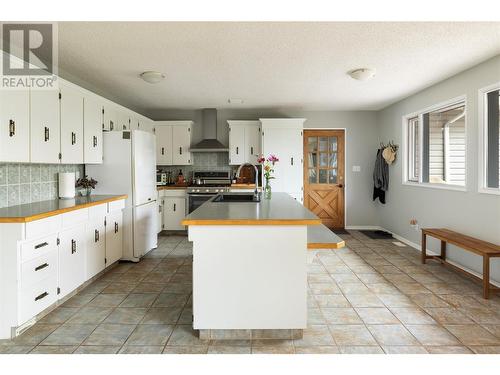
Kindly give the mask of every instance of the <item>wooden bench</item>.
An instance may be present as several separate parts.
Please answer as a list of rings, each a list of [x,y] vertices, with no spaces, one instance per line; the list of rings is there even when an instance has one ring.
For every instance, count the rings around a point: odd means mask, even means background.
[[[483,257],[483,276],[482,280],[483,286],[483,298],[488,299],[490,291],[497,291],[500,289],[490,285],[490,258],[496,257],[500,257],[500,246],[446,229],[442,228],[426,228],[422,230],[422,240],[421,244],[422,248],[421,260],[424,265],[427,259],[434,259],[438,260],[442,263],[448,265],[477,279],[481,280],[480,278],[452,265],[446,261],[446,244],[448,243],[459,247]],[[441,241],[441,254],[436,256],[426,255],[426,235],[436,238]]]
[[[341,248],[345,246],[345,242],[331,230],[323,224],[318,225],[312,225],[308,226],[307,241],[308,243],[307,248],[311,250],[318,249],[337,249]]]

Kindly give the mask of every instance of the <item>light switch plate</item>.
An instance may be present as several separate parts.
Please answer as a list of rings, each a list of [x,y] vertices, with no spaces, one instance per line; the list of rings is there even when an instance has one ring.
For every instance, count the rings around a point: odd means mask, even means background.
[[[359,172],[361,171],[361,167],[359,166],[353,166],[352,169],[353,172]]]

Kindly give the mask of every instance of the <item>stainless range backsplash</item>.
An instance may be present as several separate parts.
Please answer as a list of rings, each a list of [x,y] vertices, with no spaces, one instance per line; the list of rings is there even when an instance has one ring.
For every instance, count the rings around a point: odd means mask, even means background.
[[[84,172],[84,165],[32,164],[7,163],[0,163],[0,207],[12,206],[53,199],[58,198],[58,172],[75,172],[76,178],[82,176]]]

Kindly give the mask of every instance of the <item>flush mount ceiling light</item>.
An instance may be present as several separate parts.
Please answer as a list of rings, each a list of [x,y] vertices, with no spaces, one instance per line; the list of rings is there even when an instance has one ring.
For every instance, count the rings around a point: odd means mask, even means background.
[[[164,79],[165,77],[164,73],[153,71],[147,71],[142,73],[141,72],[140,76],[144,81],[149,83],[152,84],[158,83]]]
[[[359,68],[348,72],[348,75],[352,78],[360,81],[364,81],[372,79],[375,75],[376,74],[376,70],[371,68]]]

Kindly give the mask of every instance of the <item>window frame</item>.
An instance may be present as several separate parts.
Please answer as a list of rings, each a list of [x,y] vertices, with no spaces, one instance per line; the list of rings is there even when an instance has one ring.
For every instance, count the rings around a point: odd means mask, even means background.
[[[500,90],[500,81],[499,81],[478,90],[478,129],[479,133],[478,140],[478,153],[479,157],[478,164],[478,193],[500,195],[500,188],[492,188],[487,186],[487,165],[488,153],[487,134],[488,130],[487,121],[487,104],[488,106],[487,98],[487,94],[493,91]]]
[[[402,119],[403,145],[403,155],[404,161],[402,175],[402,185],[436,189],[467,192],[468,182],[468,127],[467,120],[468,102],[466,94],[444,101],[403,116]],[[423,115],[431,112],[456,106],[462,104],[465,108],[465,169],[465,178],[464,185],[459,185],[447,183],[442,184],[426,182],[422,182],[423,174],[424,144],[423,139]],[[408,122],[412,119],[418,117],[419,125],[418,129],[419,143],[419,156],[418,170],[419,172],[418,181],[409,179],[409,153],[410,149],[409,142],[409,129]]]

